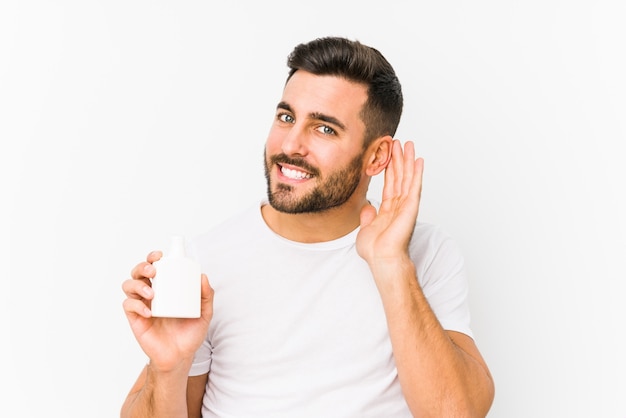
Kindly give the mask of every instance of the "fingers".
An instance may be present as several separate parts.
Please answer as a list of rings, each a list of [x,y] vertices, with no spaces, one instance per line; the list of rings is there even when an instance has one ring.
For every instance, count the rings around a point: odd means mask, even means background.
[[[126,280],[122,284],[122,289],[126,295],[130,298],[137,299],[143,299],[150,300],[154,297],[154,292],[150,285],[149,279],[146,278],[142,279],[133,279],[135,278]]]
[[[398,140],[394,140],[392,147],[392,155],[391,160],[385,171],[383,194],[383,200],[391,199],[399,194],[401,189],[402,173],[402,168],[403,164],[402,157],[402,148]]]
[[[131,318],[133,314],[147,318],[151,318],[151,312],[149,307],[150,301],[154,295],[152,288],[142,280],[132,279],[128,279],[122,283],[122,288],[127,297],[123,302],[123,308],[127,316]]]
[[[153,251],[148,254],[147,258],[147,262],[152,263],[159,260],[162,256],[163,254],[161,251],[157,250],[158,251]]]
[[[123,303],[123,308],[127,315],[132,314],[136,314],[147,318],[151,317],[150,302],[154,297],[154,293],[151,287],[151,283],[150,279],[155,276],[156,270],[152,264],[163,256],[161,251],[154,251],[149,253],[145,261],[138,264],[131,270],[131,278],[122,283],[122,289],[127,297]]]
[[[405,196],[419,196],[421,192],[421,187],[423,167],[423,158],[415,158],[415,149],[413,141],[407,141],[404,146],[404,151],[399,140],[394,140],[392,151],[392,159],[385,172],[385,179],[383,193],[383,199]]]
[[[156,269],[151,264],[159,260],[162,256],[162,251],[153,251],[147,255],[147,260],[136,265],[131,271],[131,277],[134,279],[140,279],[153,278],[156,273]]]
[[[412,196],[416,196],[420,200],[421,195],[423,180],[424,161],[421,157],[415,160],[413,171],[414,180],[412,183],[410,193]]]
[[[414,145],[412,141],[406,141],[404,149],[403,173],[401,191],[402,195],[406,195],[410,192],[413,182],[414,174],[415,158],[415,154]]]
[[[393,167],[394,180],[393,185],[394,196],[399,196],[402,192],[402,187],[404,176],[404,162],[403,157],[404,157],[401,143],[397,140],[394,140],[394,144],[392,157]]]
[[[149,308],[142,299],[127,297],[123,302],[123,308],[126,315],[130,318],[134,314],[146,318],[151,318],[151,312]],[[133,281],[132,279],[128,281]]]

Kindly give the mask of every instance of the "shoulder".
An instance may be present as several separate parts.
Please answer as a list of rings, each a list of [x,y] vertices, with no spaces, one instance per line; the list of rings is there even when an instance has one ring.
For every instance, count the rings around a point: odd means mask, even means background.
[[[455,241],[450,234],[449,234],[440,226],[431,223],[418,221],[415,226],[410,244],[412,250],[419,250],[424,251],[428,249],[437,249],[444,245],[454,246],[456,245]]]
[[[415,227],[409,248],[410,254],[419,272],[417,276],[422,279],[424,284],[432,279],[438,280],[439,276],[454,275],[461,273],[464,268],[464,259],[460,248],[456,240],[440,226],[425,222],[418,222]]]
[[[262,218],[260,214],[260,205],[258,202],[240,210],[218,224],[203,232],[193,237],[190,242],[191,250],[197,253],[204,253],[219,248],[223,249],[237,245],[247,236],[255,236],[262,225]]]

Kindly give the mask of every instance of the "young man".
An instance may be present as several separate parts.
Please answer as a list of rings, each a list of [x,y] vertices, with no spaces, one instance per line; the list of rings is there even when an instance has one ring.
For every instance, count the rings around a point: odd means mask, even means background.
[[[417,221],[423,171],[422,159],[416,158],[413,143],[392,139],[402,112],[402,89],[391,65],[376,49],[342,38],[322,38],[296,47],[287,60],[291,69],[264,149],[268,199],[195,239],[190,245],[212,283],[202,274],[202,317],[197,319],[152,318],[149,307],[153,294],[150,284],[160,252],[155,251],[131,271],[132,278],[124,282],[124,309],[135,337],[150,360],[131,389],[121,411],[121,417],[447,417],[485,417],[491,405],[495,389],[488,369],[471,336],[463,260],[453,242],[434,226]],[[366,200],[370,178],[385,171],[381,203]]]

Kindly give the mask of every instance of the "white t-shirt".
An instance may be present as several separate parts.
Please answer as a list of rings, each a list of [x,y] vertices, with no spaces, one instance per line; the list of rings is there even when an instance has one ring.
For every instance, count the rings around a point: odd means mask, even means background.
[[[341,238],[329,242],[306,244],[290,241],[274,233],[264,222],[258,204],[248,210],[193,240],[190,247],[215,291],[213,316],[206,340],[196,354],[190,375],[210,373],[203,404],[203,417],[317,417],[411,417],[399,384],[381,299],[367,264],[356,252],[355,241],[358,229]],[[471,335],[467,296],[468,288],[461,255],[453,241],[432,225],[418,222],[410,246],[419,281],[430,304],[444,328]]]

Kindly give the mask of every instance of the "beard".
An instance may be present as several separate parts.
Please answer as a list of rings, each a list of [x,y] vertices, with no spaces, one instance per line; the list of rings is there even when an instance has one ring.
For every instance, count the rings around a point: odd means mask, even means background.
[[[269,204],[275,209],[281,212],[292,214],[322,212],[341,205],[349,199],[357,188],[361,180],[361,171],[364,152],[354,158],[343,168],[331,173],[326,177],[320,177],[320,171],[300,158],[291,158],[284,154],[278,154],[271,157],[269,162],[265,154],[264,159],[265,174],[267,185],[267,193]],[[304,169],[311,174],[312,178],[320,179],[320,183],[312,190],[300,197],[295,196],[294,187],[290,185],[281,183],[276,184],[274,191],[270,175],[271,167],[281,163],[290,164]]]

